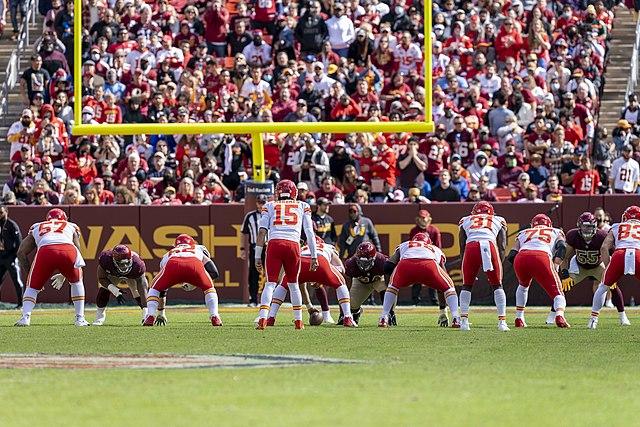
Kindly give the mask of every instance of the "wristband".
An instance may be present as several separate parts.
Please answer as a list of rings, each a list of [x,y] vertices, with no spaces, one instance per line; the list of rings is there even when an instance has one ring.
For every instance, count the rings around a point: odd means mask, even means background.
[[[258,259],[261,258],[263,250],[263,247],[261,246],[256,246],[255,250],[255,254],[254,258]]]
[[[109,284],[108,286],[108,290],[116,297],[120,294],[120,291],[118,287],[112,284]]]

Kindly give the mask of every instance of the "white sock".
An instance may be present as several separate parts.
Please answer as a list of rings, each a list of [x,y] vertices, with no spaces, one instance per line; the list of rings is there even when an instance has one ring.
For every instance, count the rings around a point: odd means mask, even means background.
[[[82,280],[78,282],[70,284],[71,290],[71,297],[74,305],[75,311],[75,315],[78,316],[84,317],[85,292]]]
[[[97,307],[96,312],[96,318],[99,318],[104,316],[105,315],[106,307]]]
[[[275,289],[277,284],[274,282],[267,282],[264,287],[261,295],[261,299],[259,313],[259,318],[266,318],[268,314],[270,305],[272,299],[273,293]]]
[[[459,301],[460,305],[461,316],[464,317],[468,317],[469,309],[472,296],[471,292],[466,290],[462,290],[460,293]]]
[[[344,317],[351,317],[350,296],[347,286],[343,284],[336,289],[336,293],[339,303],[341,309]]]
[[[526,306],[528,297],[528,293],[529,289],[521,285],[519,285],[516,291],[516,318],[524,318],[524,310]]]
[[[160,298],[160,292],[154,289],[150,289],[148,292],[147,301],[147,316],[151,316],[156,317],[157,313],[157,309],[159,304]]]
[[[147,307],[143,307],[142,310],[143,317],[142,315],[143,320],[145,317],[146,319],[147,313]]]
[[[205,291],[204,300],[205,298],[205,303],[208,309],[210,317],[214,316],[218,316],[218,298],[216,290],[213,287]]]
[[[453,318],[459,318],[460,316],[458,304],[458,297],[456,292],[454,288],[452,288],[444,293],[445,297]]]
[[[626,317],[626,312],[624,311],[618,313],[619,315],[619,319],[622,320],[626,319],[627,315]]]
[[[592,307],[592,317],[598,317],[599,312],[604,304],[607,292],[609,291],[609,287],[600,282],[598,287],[594,293]]]
[[[498,320],[506,320],[506,296],[505,292],[503,288],[499,288],[494,290],[494,300],[497,310]]]
[[[279,310],[286,297],[288,292],[286,288],[280,285],[278,285],[275,289],[272,296],[271,303],[268,316],[271,317],[276,317]]]
[[[566,307],[566,300],[564,296],[565,295],[556,295],[558,296],[554,297],[553,304],[554,309],[556,313],[556,316],[562,316],[564,315],[564,311]]]
[[[28,287],[24,292],[23,297],[23,301],[22,314],[24,318],[30,316],[33,309],[36,303],[38,291],[32,288]]]
[[[390,285],[386,290],[384,295],[383,308],[382,312],[381,317],[387,319],[391,311],[395,305],[397,301],[397,294],[399,291],[398,289]],[[346,311],[344,314],[346,315]]]
[[[288,283],[289,290],[291,302],[293,307],[294,320],[302,320],[302,295],[298,283]]]

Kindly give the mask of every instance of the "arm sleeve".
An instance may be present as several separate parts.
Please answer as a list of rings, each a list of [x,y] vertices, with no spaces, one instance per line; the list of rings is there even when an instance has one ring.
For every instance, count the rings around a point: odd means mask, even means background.
[[[312,258],[317,258],[317,250],[315,238],[315,234],[313,228],[313,222],[311,218],[310,208],[305,203],[304,208],[303,221],[303,228],[311,254]]]
[[[270,210],[266,205],[262,210],[262,214],[258,223],[258,229],[263,228],[267,230],[269,229],[270,219]]]
[[[209,260],[204,264],[205,269],[211,278],[212,280],[216,280],[219,277],[219,273],[217,267],[214,262],[210,259],[207,259]]]

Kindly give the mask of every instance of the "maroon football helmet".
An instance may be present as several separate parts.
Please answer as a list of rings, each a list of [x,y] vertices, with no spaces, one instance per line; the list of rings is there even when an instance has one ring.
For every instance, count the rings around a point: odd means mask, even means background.
[[[374,264],[377,251],[375,245],[370,242],[362,242],[358,247],[356,251],[356,262],[360,269],[364,271],[368,271],[372,268]]]
[[[595,217],[592,213],[588,212],[584,212],[578,217],[577,225],[579,232],[586,241],[590,241],[596,233],[597,229],[597,221]]]
[[[622,216],[622,221],[636,220],[640,221],[640,207],[633,205],[627,208],[624,212]]]
[[[550,218],[547,215],[543,214],[536,214],[531,221],[531,227],[544,226],[548,227],[552,227],[552,222]]]
[[[55,208],[48,211],[46,216],[46,220],[58,220],[67,221],[67,218],[68,219],[66,214],[63,210],[58,208]]]
[[[191,246],[196,245],[196,241],[190,236],[186,234],[181,234],[175,238],[174,246],[183,245],[189,245]]]
[[[433,243],[432,242],[428,233],[420,232],[419,232],[410,240],[415,241],[420,241],[429,244]]]
[[[131,270],[133,263],[131,250],[126,245],[120,244],[112,248],[112,256],[114,264],[117,270],[122,274],[127,274]]]
[[[476,203],[472,209],[472,214],[483,214],[494,215],[494,209],[492,205],[488,202],[486,201],[481,201],[477,203]]]
[[[298,191],[295,183],[290,180],[282,180],[276,185],[275,192],[276,200],[280,200],[287,199],[296,200]]]

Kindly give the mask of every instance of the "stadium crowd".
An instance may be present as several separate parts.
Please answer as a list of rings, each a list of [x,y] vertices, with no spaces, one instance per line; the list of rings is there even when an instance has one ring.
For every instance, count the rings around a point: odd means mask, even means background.
[[[12,176],[3,189],[4,204],[209,204],[243,200],[245,182],[251,174],[251,142],[248,135],[160,135],[72,137],[73,108],[82,108],[83,123],[163,123],[321,121],[424,121],[423,36],[423,4],[417,0],[308,1],[178,0],[90,0],[83,3],[82,103],[73,99],[73,0],[40,0],[39,8],[45,19],[42,37],[35,41],[30,65],[19,79],[25,108],[19,120],[12,125],[6,138],[11,145]],[[298,182],[300,198],[312,202],[321,196],[334,203],[506,200],[533,202],[561,200],[563,194],[635,193],[639,187],[640,117],[637,95],[629,94],[629,104],[611,135],[597,123],[613,15],[613,1],[482,0],[472,1],[437,0],[433,4],[433,134],[270,134],[264,141],[267,177],[275,181],[285,178]]]

